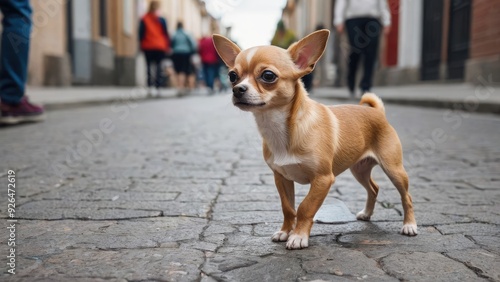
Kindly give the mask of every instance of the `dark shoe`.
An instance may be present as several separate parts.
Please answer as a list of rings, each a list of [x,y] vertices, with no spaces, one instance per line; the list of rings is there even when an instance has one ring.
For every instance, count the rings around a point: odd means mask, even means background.
[[[0,110],[1,114],[0,119],[0,124],[16,124],[26,122],[37,122],[45,120],[44,109],[40,106],[34,105],[29,102],[26,96],[24,96],[20,103],[16,105],[11,105],[3,103],[0,103]]]

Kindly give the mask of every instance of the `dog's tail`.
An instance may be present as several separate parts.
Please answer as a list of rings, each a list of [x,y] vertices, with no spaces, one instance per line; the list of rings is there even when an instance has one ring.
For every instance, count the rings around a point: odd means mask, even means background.
[[[371,107],[378,109],[385,113],[385,109],[384,105],[382,101],[378,96],[373,93],[366,93],[361,97],[360,104],[360,105],[367,104]]]

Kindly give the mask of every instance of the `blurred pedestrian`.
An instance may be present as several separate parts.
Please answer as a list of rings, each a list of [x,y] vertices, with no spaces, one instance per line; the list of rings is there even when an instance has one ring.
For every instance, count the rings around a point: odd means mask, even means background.
[[[183,27],[183,23],[179,21],[177,25],[176,31],[172,39],[172,46],[173,52],[172,59],[174,64],[174,68],[176,72],[177,80],[177,88],[179,96],[187,94],[186,87],[187,79],[195,70],[192,61],[192,56],[197,52],[197,46],[195,41],[192,36],[185,32]],[[192,81],[189,85],[190,90],[193,88]]]
[[[213,43],[212,36],[204,36],[199,42],[199,52],[201,60],[203,71],[203,75],[206,85],[209,89],[209,94],[214,94],[214,82],[216,78],[219,75],[220,61],[218,54]]]
[[[347,81],[351,97],[355,96],[355,92],[356,74],[360,58],[363,57],[364,65],[364,71],[362,79],[359,86],[362,93],[370,91],[372,86],[373,72],[378,50],[379,38],[383,28],[383,33],[388,34],[390,30],[391,18],[387,0],[359,0],[355,1],[341,0],[337,0],[335,6],[335,13],[334,24],[339,34],[346,30],[351,48],[349,58]]]
[[[159,95],[159,89],[164,82],[164,76],[162,66],[162,62],[171,51],[170,37],[168,31],[166,19],[160,16],[159,17],[160,1],[155,0],[150,2],[148,12],[143,17],[140,22],[139,29],[140,46],[146,57],[147,71],[148,95],[151,96]]]
[[[15,124],[23,122],[31,122],[42,121],[44,118],[44,111],[42,107],[30,103],[25,95],[27,75],[29,49],[30,45],[31,18],[32,10],[28,0],[2,0],[0,3],[0,9],[3,15],[2,25],[3,27],[1,44],[0,71],[0,124]]]
[[[294,32],[289,29],[287,29],[283,21],[281,20],[277,23],[277,28],[273,37],[271,41],[271,45],[277,46],[286,49],[293,43],[297,40],[296,39]]]
[[[312,94],[314,83],[314,70],[308,74],[302,77],[301,79],[307,92],[310,94]],[[317,31],[323,29],[324,29],[324,25],[322,24],[318,24],[315,29]]]

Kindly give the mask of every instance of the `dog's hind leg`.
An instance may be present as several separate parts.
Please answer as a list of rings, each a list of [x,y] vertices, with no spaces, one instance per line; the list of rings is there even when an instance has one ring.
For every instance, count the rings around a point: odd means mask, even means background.
[[[404,235],[413,236],[417,235],[417,228],[416,221],[414,215],[412,200],[411,196],[409,192],[409,179],[407,174],[401,162],[400,164],[396,164],[386,165],[382,166],[382,168],[399,192],[401,197],[404,213],[404,217],[403,226],[400,232]]]
[[[368,221],[373,213],[379,189],[378,185],[375,183],[371,177],[371,170],[377,163],[373,158],[368,157],[359,161],[350,168],[351,172],[358,182],[366,189],[367,193],[367,200],[364,209],[357,213],[356,218],[360,220]]]
[[[412,199],[409,190],[409,178],[403,164],[402,150],[401,145],[395,131],[393,131],[393,135],[390,139],[390,141],[382,142],[385,146],[379,148],[378,152],[379,163],[381,167],[386,174],[397,189],[400,194],[404,212],[404,217],[403,226],[400,232],[404,235],[413,236],[417,235],[417,226],[414,214]]]

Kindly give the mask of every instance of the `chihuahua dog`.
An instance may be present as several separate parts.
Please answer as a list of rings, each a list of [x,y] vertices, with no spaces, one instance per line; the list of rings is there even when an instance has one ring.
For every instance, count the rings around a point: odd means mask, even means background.
[[[264,46],[254,47],[243,51],[230,40],[220,35],[213,35],[214,44],[219,55],[229,69],[229,79],[233,87],[233,104],[242,110],[252,112],[263,140],[263,153],[265,161],[274,173],[275,183],[280,196],[284,220],[282,227],[272,237],[272,241],[287,241],[286,249],[299,249],[307,247],[314,216],[324,201],[336,176],[349,168],[356,179],[367,190],[367,199],[365,207],[356,215],[358,220],[369,220],[372,215],[379,188],[371,177],[371,170],[376,164],[380,166],[400,193],[404,212],[402,234],[412,236],[418,234],[411,197],[408,191],[409,180],[403,165],[401,144],[396,132],[386,119],[384,106],[380,98],[371,93],[363,94],[359,105],[326,106],[309,98],[300,78],[313,71],[315,65],[324,52],[329,35],[329,30],[318,30],[290,46],[287,50],[273,46]],[[295,206],[294,182],[311,185],[309,192],[296,211]]]

